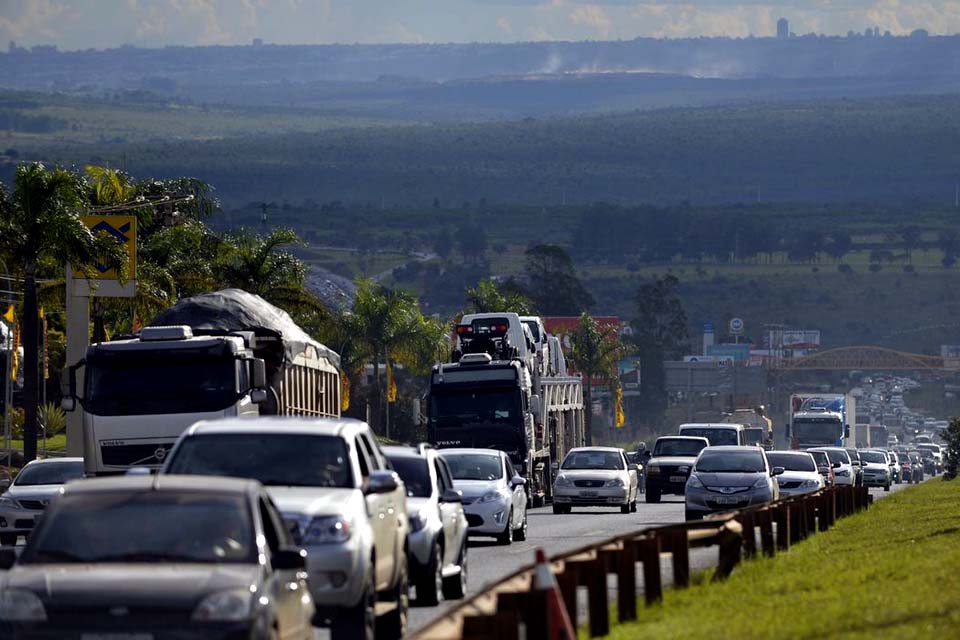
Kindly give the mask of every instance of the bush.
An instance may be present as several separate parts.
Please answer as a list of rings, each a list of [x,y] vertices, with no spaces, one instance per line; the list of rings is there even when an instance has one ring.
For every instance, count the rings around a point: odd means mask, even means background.
[[[960,467],[960,418],[954,417],[950,422],[949,426],[944,431],[941,437],[946,441],[946,452],[944,478],[950,480],[956,478]]]
[[[38,417],[41,424],[45,426],[48,437],[54,436],[66,430],[66,416],[63,410],[53,402],[49,402],[39,408],[39,413]]]

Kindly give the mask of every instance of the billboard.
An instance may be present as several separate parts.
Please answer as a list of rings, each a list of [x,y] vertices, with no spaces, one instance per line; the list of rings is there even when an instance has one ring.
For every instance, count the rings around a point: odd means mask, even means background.
[[[784,349],[815,349],[820,347],[821,343],[821,332],[817,330],[787,329],[774,329],[768,331],[766,340],[768,348],[773,350]]]

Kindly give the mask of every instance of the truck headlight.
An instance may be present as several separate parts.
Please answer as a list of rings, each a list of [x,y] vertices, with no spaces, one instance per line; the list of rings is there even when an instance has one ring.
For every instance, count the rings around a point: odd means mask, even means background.
[[[621,478],[614,478],[607,481],[604,486],[609,487],[621,487],[621,488],[625,486]]]
[[[212,622],[241,621],[251,617],[251,606],[253,599],[253,595],[249,589],[243,588],[216,592],[206,597],[198,604],[193,613],[192,620],[202,622]]]
[[[313,518],[302,536],[302,544],[305,546],[346,542],[351,537],[351,527],[349,521],[342,516],[334,515],[332,516],[320,516]]]
[[[41,622],[46,621],[46,613],[41,599],[31,591],[19,589],[5,589],[0,592],[0,619],[9,622]]]

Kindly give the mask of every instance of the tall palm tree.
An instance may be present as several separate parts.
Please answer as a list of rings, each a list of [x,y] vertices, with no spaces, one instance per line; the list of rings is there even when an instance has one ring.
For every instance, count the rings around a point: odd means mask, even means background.
[[[304,262],[283,248],[302,243],[294,230],[286,228],[275,228],[265,236],[260,236],[244,231],[228,236],[224,243],[225,255],[221,258],[223,279],[227,284],[261,296],[273,302],[282,302],[285,295],[295,294],[302,290],[306,272]]]
[[[80,218],[80,210],[86,203],[86,189],[82,177],[61,168],[48,169],[39,162],[17,166],[12,197],[7,197],[6,192],[0,193],[0,253],[7,255],[23,280],[22,341],[24,348],[24,461],[34,460],[37,452],[37,417],[39,392],[39,324],[37,294],[37,272],[42,262],[55,261],[62,267],[68,262],[77,265],[91,264],[96,260],[122,269],[125,259],[124,253],[114,239],[92,234]]]
[[[601,327],[588,313],[583,313],[577,326],[569,335],[572,344],[571,359],[574,365],[583,375],[585,412],[585,438],[587,446],[592,444],[592,392],[594,379],[609,380],[617,375],[618,363],[624,352],[624,347],[614,327]]]
[[[531,300],[514,286],[509,283],[505,286],[501,286],[495,281],[491,279],[479,281],[475,288],[467,289],[467,296],[472,313],[514,312],[520,315],[533,315],[533,304]]]

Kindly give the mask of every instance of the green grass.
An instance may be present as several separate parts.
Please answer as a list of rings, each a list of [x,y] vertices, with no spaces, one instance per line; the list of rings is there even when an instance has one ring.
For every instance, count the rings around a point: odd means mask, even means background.
[[[46,449],[51,452],[66,452],[66,433],[56,435],[47,439],[46,444]],[[12,439],[11,444],[12,448],[22,450],[24,442],[22,439]],[[43,439],[38,439],[38,451],[43,451]]]
[[[701,584],[682,591],[667,591],[662,607],[639,608],[639,622],[614,627],[610,637],[619,640],[638,638],[707,638],[714,640],[725,638],[895,638],[899,640],[957,637],[960,615],[960,483],[936,479],[877,502],[870,510],[841,521],[829,533],[817,535],[773,559],[761,559],[742,564],[725,584]]]

